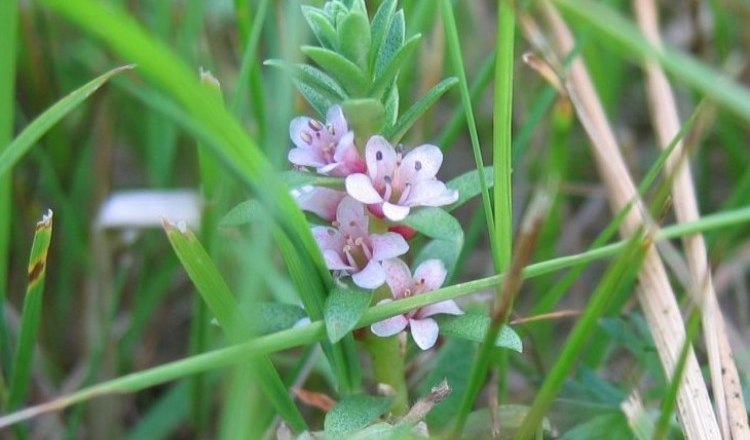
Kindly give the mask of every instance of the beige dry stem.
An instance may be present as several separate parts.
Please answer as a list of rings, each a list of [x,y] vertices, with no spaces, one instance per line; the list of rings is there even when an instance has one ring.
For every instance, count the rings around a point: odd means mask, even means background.
[[[746,409],[738,373],[727,337],[722,313],[717,300],[708,264],[706,246],[701,233],[682,237],[696,302],[701,307],[703,330],[708,356],[717,415],[724,439],[741,439],[750,438]],[[648,97],[658,141],[662,148],[666,148],[681,128],[673,92],[665,75],[658,63],[648,59],[645,63]],[[666,172],[673,176],[672,187],[673,203],[677,220],[682,223],[698,220],[700,216],[697,204],[692,176],[686,159],[688,155],[680,141],[667,164]],[[661,43],[658,27],[658,12],[653,0],[634,0],[634,7],[640,28],[651,44],[660,47]]]
[[[590,139],[599,172],[608,190],[610,204],[615,213],[625,208],[631,200],[635,200],[634,209],[629,210],[621,225],[621,234],[626,237],[644,225],[647,216],[645,207],[638,197],[636,188],[624,162],[614,135],[582,59],[578,57],[572,62],[569,72],[569,95],[575,107],[579,118]],[[646,252],[642,269],[639,275],[638,298],[652,334],[665,372],[671,380],[680,356],[680,352],[686,338],[684,323],[666,271],[658,253],[652,244]],[[687,439],[704,440],[721,438],[717,422],[701,372],[693,350],[690,348],[677,399],[677,405],[683,430]],[[571,33],[557,12],[551,5],[544,3],[544,11],[554,37],[560,59],[573,50],[575,45]]]

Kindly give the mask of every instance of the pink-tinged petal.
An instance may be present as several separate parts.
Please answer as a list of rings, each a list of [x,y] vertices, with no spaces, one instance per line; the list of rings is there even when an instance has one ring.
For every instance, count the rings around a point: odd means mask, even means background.
[[[357,286],[367,289],[374,289],[380,287],[385,281],[385,273],[379,261],[371,260],[364,269],[359,272],[352,274],[352,279]]]
[[[369,220],[364,211],[364,205],[349,196],[345,196],[338,205],[336,217],[341,231],[344,235],[348,235],[353,238],[359,237],[367,234]]]
[[[434,179],[430,180],[421,181],[413,185],[407,199],[402,203],[409,206],[441,206],[455,202],[458,198],[458,192],[447,188],[443,182]]]
[[[434,345],[437,340],[439,329],[437,322],[430,318],[425,319],[410,319],[409,321],[412,337],[416,343],[422,350],[426,350],[434,346]]]
[[[326,265],[329,270],[341,270],[350,271],[356,269],[344,262],[339,253],[334,250],[330,249],[323,250],[323,255]]]
[[[327,113],[326,119],[328,124],[330,124],[333,130],[333,137],[339,137],[348,131],[348,127],[347,122],[343,113],[342,109],[339,105],[335,105],[330,107]]]
[[[372,324],[370,328],[375,335],[382,337],[392,336],[399,333],[405,329],[409,322],[403,315],[398,315],[382,321]]]
[[[435,290],[442,286],[447,276],[447,271],[443,262],[438,259],[429,259],[420,264],[415,270],[414,275],[414,279],[415,283],[423,284],[424,287],[422,291],[430,291]]]
[[[290,124],[289,133],[291,139],[294,144],[298,147],[303,148],[309,148],[311,144],[304,140],[302,136],[302,131],[309,131],[309,124],[312,118],[306,117],[297,117],[292,120]]]
[[[318,151],[309,147],[307,148],[295,148],[289,151],[288,156],[288,160],[293,164],[300,166],[309,166],[318,168],[327,164],[320,155]]]
[[[410,211],[410,207],[408,206],[397,205],[389,202],[385,202],[382,206],[382,210],[385,217],[392,221],[401,221],[407,217]]]
[[[335,175],[343,177],[353,173],[366,173],[366,165],[359,152],[354,144],[354,136],[353,132],[348,132],[340,139],[333,157],[334,161],[343,165],[340,169],[336,170]]]
[[[402,298],[405,290],[411,287],[412,279],[410,270],[406,263],[399,259],[395,258],[382,261],[382,266],[385,271],[386,277],[386,282],[390,288],[393,297],[398,299]]]
[[[316,170],[318,174],[327,175],[332,174],[335,170],[335,169],[339,168],[341,164],[340,163],[336,163],[334,162],[321,167],[318,167]]]
[[[316,187],[306,186],[297,190],[294,196],[301,209],[307,211],[311,212],[328,221],[333,221],[336,217],[337,208],[342,199],[346,196],[345,192],[339,191],[324,187]]]
[[[345,182],[345,186],[348,194],[355,199],[363,203],[370,204],[383,202],[383,200],[381,196],[374,187],[371,180],[366,174],[356,173],[346,177]]]
[[[426,144],[415,148],[405,155],[402,162],[400,170],[402,177],[408,182],[417,182],[434,178],[442,165],[443,155],[440,149],[433,145]]]
[[[465,313],[457,306],[454,300],[449,300],[433,304],[420,308],[415,316],[420,319],[439,314],[461,315]]]
[[[329,249],[339,251],[344,248],[345,240],[342,234],[334,228],[322,226],[317,226],[312,228],[312,233],[320,249],[324,250]]]
[[[397,161],[397,155],[395,149],[386,139],[381,136],[373,136],[368,141],[365,148],[365,157],[368,173],[377,186],[383,181],[384,176],[393,174]]]
[[[387,232],[381,235],[371,235],[373,260],[380,261],[397,257],[406,253],[409,249],[408,244],[400,234],[391,232]]]

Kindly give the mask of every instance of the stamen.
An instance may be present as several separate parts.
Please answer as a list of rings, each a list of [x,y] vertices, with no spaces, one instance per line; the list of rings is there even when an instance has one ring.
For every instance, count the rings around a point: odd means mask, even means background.
[[[405,201],[408,199],[412,186],[410,183],[406,183],[402,192],[401,196],[400,196],[397,204],[402,205],[404,205]]]
[[[363,238],[362,237],[358,237],[354,242],[356,246],[360,247],[368,261],[372,259],[372,253],[369,248],[365,243]]]
[[[391,183],[391,177],[389,176],[384,176],[385,188],[385,190],[383,196],[383,200],[386,201],[390,201],[390,198],[392,194],[393,190]]]
[[[404,298],[408,298],[408,297],[412,296],[412,292],[411,289],[407,288],[404,292],[403,294]]]
[[[304,131],[300,132],[300,138],[305,142],[308,144],[311,144],[312,142],[312,137],[308,132]]]
[[[323,124],[319,121],[312,119],[310,120],[309,120],[308,124],[312,130],[319,131],[324,128]]]
[[[343,247],[343,252],[346,258],[348,265],[354,267],[358,267],[356,261],[352,255],[351,250],[352,252],[352,246],[348,244]]]

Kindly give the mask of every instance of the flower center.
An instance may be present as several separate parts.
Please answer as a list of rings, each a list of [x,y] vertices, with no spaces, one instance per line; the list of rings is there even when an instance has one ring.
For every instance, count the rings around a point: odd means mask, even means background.
[[[347,234],[346,238],[346,242],[343,249],[343,252],[349,265],[355,267],[359,270],[364,268],[372,258],[372,250],[370,245],[364,237],[359,237],[353,238]]]

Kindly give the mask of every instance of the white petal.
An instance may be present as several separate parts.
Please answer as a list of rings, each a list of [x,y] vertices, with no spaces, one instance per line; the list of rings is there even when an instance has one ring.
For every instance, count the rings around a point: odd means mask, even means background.
[[[329,250],[340,251],[343,247],[345,243],[344,238],[340,232],[334,228],[321,226],[312,227],[312,233],[321,250],[331,249]]]
[[[448,189],[444,183],[440,181],[432,179],[418,182],[412,186],[411,190],[407,198],[403,203],[410,206],[441,206],[455,202],[458,198],[458,191]]]
[[[311,212],[328,221],[333,221],[336,217],[337,208],[340,202],[346,195],[346,193],[328,188],[324,187],[311,187],[310,190],[301,189],[297,194],[295,198],[301,209]]]
[[[366,236],[368,233],[368,225],[369,221],[364,209],[364,205],[349,196],[345,196],[339,204],[337,209],[336,218],[339,223],[340,230],[344,235],[348,235],[354,238],[361,236]]]
[[[336,137],[340,137],[348,131],[347,121],[346,120],[341,107],[339,105],[335,105],[330,107],[327,113],[326,119],[328,124],[332,126],[334,133],[332,134]]]
[[[402,162],[400,170],[401,174],[406,181],[411,183],[434,178],[441,166],[443,159],[443,155],[440,149],[436,146],[427,144],[415,148],[405,155]]]
[[[387,259],[397,257],[406,253],[409,249],[408,243],[405,240],[399,233],[387,232],[381,235],[371,235],[371,239],[373,250],[373,260],[381,261]]]
[[[374,187],[371,180],[366,174],[356,173],[346,177],[345,182],[345,186],[348,194],[355,199],[363,203],[370,204],[383,202],[383,200],[381,196]]]
[[[425,261],[416,268],[414,275],[414,281],[419,282],[424,279],[425,291],[430,291],[435,290],[442,286],[447,275],[447,271],[443,262],[438,259],[431,259]]]
[[[391,290],[392,294],[395,298],[402,298],[405,290],[411,287],[412,281],[411,273],[407,264],[398,258],[384,260],[381,265],[385,271],[386,277],[386,281]]]
[[[298,117],[293,119],[290,123],[289,134],[292,141],[296,146],[302,148],[308,147],[311,145],[303,140],[301,136],[301,132],[309,130],[309,123],[312,119],[308,117]]]
[[[379,261],[371,260],[365,268],[361,271],[352,275],[352,279],[357,286],[367,289],[374,289],[380,287],[385,281],[385,273]]]
[[[368,173],[374,182],[381,182],[386,175],[392,175],[396,166],[397,158],[396,152],[392,145],[382,136],[372,136],[368,141],[365,148],[365,157]]]
[[[329,270],[343,270],[350,271],[354,269],[354,268],[344,262],[339,253],[333,250],[329,249],[323,250],[323,254],[326,265]]]
[[[399,333],[404,330],[409,322],[403,315],[398,315],[382,321],[372,324],[370,328],[375,335],[382,337],[388,337]]]
[[[326,165],[321,156],[312,148],[309,147],[305,148],[295,148],[289,151],[288,156],[288,160],[293,164],[300,166],[309,166],[318,168]]]
[[[382,206],[382,210],[385,217],[392,221],[400,221],[406,218],[410,211],[410,207],[394,204],[389,202],[385,202]]]
[[[448,300],[434,304],[433,304],[420,308],[416,316],[420,318],[425,318],[436,314],[440,314],[461,315],[465,313],[457,306],[454,300]]]
[[[434,345],[437,340],[439,329],[438,324],[431,317],[426,319],[410,319],[409,321],[412,337],[416,343],[422,350],[426,350],[434,346]]]

